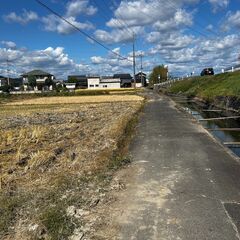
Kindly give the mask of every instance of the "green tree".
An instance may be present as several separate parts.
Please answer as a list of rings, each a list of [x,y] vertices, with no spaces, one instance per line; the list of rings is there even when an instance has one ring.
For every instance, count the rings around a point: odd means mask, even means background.
[[[78,83],[80,81],[74,77],[69,77],[68,81],[66,82],[71,83]]]
[[[28,82],[29,86],[33,87],[33,88],[37,86],[37,84],[36,77],[34,76],[29,76],[28,78]]]
[[[12,88],[10,85],[3,85],[5,86],[1,86],[0,89],[2,91],[6,93],[9,93]]]
[[[54,84],[53,80],[49,77],[45,80],[45,85],[49,87]]]
[[[161,82],[167,81],[168,70],[169,69],[163,66],[165,65],[161,65],[154,67],[151,74],[150,75],[150,85],[153,86],[153,85],[158,83]]]

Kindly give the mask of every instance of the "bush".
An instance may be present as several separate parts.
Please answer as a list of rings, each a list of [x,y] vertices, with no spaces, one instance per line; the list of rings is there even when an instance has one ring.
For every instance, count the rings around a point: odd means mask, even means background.
[[[0,89],[2,91],[6,93],[9,93],[12,88],[10,85],[3,85],[5,86],[1,86]]]

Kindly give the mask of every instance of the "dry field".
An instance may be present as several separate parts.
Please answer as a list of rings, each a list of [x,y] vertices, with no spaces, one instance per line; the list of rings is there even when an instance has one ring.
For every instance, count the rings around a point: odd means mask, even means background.
[[[81,96],[61,97],[47,97],[32,99],[27,99],[25,100],[8,103],[7,105],[39,105],[43,104],[44,105],[49,104],[47,105],[54,104],[75,104],[98,103],[102,103],[123,102],[130,102],[141,101],[142,97],[134,95],[128,95],[130,96],[122,95],[113,95],[115,96],[110,95],[106,95],[100,96],[102,95],[98,96]]]
[[[33,239],[93,239],[101,239],[96,236],[97,229],[103,224],[101,215],[98,215],[98,208],[104,208],[112,200],[107,197],[110,190],[112,176],[117,169],[129,161],[125,147],[137,115],[143,104],[143,98],[132,95],[120,96],[48,97],[24,100],[0,105],[0,217],[0,239],[24,240]]]

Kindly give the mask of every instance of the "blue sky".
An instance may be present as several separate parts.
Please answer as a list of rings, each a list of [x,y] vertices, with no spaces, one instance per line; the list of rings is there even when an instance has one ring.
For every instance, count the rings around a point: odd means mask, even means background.
[[[168,65],[171,75],[182,76],[194,71],[196,75],[205,67],[214,67],[218,72],[222,69],[239,63],[238,57],[240,53],[240,0],[133,0],[129,1],[113,0],[42,0],[42,2],[103,44],[126,59],[122,60],[116,55],[88,39],[73,28],[49,12],[34,0],[9,0],[0,2],[0,27],[1,31],[0,44],[0,75],[6,75],[7,63],[8,59],[11,75],[16,76],[32,69],[40,69],[51,72],[59,78],[65,78],[70,74],[94,74],[109,75],[113,73],[127,72],[132,73],[132,34],[136,34],[137,72],[140,67],[140,60],[139,55],[143,55],[143,63],[144,71],[148,72],[157,64]]]

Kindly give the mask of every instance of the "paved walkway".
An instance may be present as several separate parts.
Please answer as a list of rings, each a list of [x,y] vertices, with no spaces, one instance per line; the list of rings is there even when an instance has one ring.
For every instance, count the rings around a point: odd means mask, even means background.
[[[237,230],[240,226],[240,205],[236,204],[240,201],[240,164],[207,134],[203,128],[196,123],[186,114],[176,109],[172,101],[153,93],[149,93],[150,98],[138,127],[138,131],[131,147],[131,151],[134,161],[131,172],[131,176],[128,180],[127,189],[123,194],[120,203],[122,210],[116,220],[120,227],[120,233],[117,239],[146,240],[156,239],[165,240],[234,240],[240,239]]]

